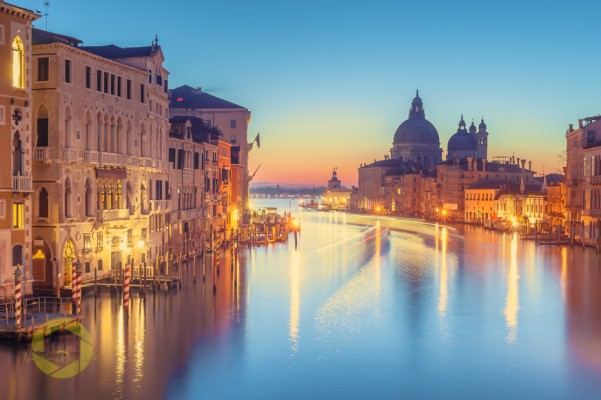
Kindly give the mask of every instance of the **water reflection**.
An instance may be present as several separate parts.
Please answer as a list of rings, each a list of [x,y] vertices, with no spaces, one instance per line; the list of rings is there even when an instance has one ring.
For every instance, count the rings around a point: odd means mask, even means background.
[[[517,257],[518,245],[518,240],[517,233],[513,233],[510,248],[510,263],[507,276],[507,292],[504,313],[508,331],[506,339],[510,344],[517,340],[518,315],[519,307],[519,297],[518,293],[519,287],[518,282],[519,278]]]
[[[290,258],[290,308],[289,331],[289,341],[290,339],[292,353],[296,353],[298,351],[299,337],[300,311],[300,252],[295,251],[291,253]]]
[[[446,313],[448,297],[448,281],[447,258],[447,247],[448,233],[446,227],[442,227],[440,230],[440,237],[436,244],[437,248],[439,240],[441,244],[440,267],[440,281],[439,294],[438,311],[440,317],[445,317]],[[438,257],[438,250],[436,254]]]

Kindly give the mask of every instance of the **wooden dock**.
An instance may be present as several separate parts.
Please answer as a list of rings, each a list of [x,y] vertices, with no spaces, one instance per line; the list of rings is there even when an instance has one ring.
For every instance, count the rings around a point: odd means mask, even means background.
[[[46,335],[56,332],[63,332],[71,325],[79,323],[83,316],[72,313],[75,309],[70,300],[65,298],[61,299],[49,297],[24,298],[22,305],[22,311],[21,325],[18,329],[14,312],[14,302],[9,302],[0,304],[0,339],[16,341],[31,341],[36,332]]]

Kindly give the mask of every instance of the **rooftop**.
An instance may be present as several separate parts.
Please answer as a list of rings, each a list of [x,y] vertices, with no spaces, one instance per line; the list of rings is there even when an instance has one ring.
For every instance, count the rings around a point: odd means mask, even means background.
[[[182,86],[169,90],[169,97],[171,101],[170,108],[175,109],[179,108],[192,109],[241,109],[246,110],[246,108],[217,97],[205,92],[200,88],[193,88],[187,85]]]

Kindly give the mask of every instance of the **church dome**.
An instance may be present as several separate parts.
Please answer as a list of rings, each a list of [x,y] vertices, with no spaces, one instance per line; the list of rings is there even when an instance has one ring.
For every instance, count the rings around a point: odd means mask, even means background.
[[[466,130],[465,123],[462,116],[461,120],[459,124],[459,128],[455,134],[451,136],[449,140],[447,149],[448,153],[457,152],[472,151],[476,151],[477,147],[477,143],[475,137]]]
[[[433,144],[438,146],[440,143],[439,136],[437,131],[433,124],[426,119],[422,101],[417,92],[416,97],[413,99],[408,119],[401,123],[397,129],[394,136],[393,144]]]

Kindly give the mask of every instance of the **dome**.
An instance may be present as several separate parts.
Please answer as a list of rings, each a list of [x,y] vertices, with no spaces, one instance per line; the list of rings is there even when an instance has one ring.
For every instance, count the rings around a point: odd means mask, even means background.
[[[399,125],[394,136],[393,144],[409,144],[418,143],[439,145],[440,142],[438,133],[434,125],[424,118],[410,118]]]
[[[393,144],[432,144],[438,146],[440,143],[439,136],[437,131],[433,124],[426,119],[422,101],[417,91],[416,93],[416,97],[413,99],[409,113],[409,118],[399,125],[394,136]]]
[[[477,145],[475,138],[467,132],[461,131],[463,132],[458,132],[451,136],[448,142],[448,152],[467,151],[476,151]]]
[[[479,130],[482,131],[486,131],[487,127],[487,126],[484,121],[482,117],[480,124],[479,125]]]

